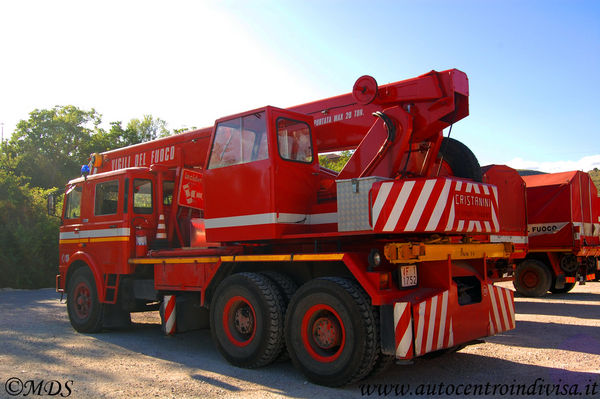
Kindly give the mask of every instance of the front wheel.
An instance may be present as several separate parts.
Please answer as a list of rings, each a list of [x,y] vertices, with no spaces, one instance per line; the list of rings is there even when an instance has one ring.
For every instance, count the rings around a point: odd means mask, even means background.
[[[67,294],[67,306],[68,314],[71,324],[76,331],[86,333],[98,332],[102,329],[103,321],[103,305],[99,302],[94,278],[90,269],[86,266],[76,270],[69,280]]]
[[[339,386],[357,381],[369,374],[377,361],[378,338],[376,322],[372,307],[366,295],[358,285],[347,279],[330,277],[315,279],[305,284],[297,291],[289,305],[286,315],[285,339],[292,362],[309,380],[320,385]]]

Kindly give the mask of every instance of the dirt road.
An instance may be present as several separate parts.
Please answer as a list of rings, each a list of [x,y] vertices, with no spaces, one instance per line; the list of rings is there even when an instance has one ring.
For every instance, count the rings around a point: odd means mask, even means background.
[[[133,327],[127,330],[106,332],[90,335],[76,333],[69,324],[65,304],[59,303],[57,294],[51,289],[28,291],[0,290],[0,397],[136,398],[264,397],[329,398],[380,396],[442,397],[475,396],[504,397],[554,397],[572,393],[580,397],[600,397],[600,282],[578,286],[569,294],[548,296],[542,299],[516,298],[517,326],[515,330],[487,339],[487,343],[470,346],[457,353],[430,360],[419,359],[412,365],[395,367],[380,376],[340,389],[330,389],[308,383],[289,363],[280,363],[258,370],[239,369],[229,365],[218,353],[212,344],[208,329],[169,337],[162,336],[157,314],[135,314]]]

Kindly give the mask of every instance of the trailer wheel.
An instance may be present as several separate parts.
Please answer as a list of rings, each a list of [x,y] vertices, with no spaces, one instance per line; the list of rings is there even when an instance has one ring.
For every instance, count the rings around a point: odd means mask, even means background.
[[[552,278],[550,271],[542,262],[534,259],[528,259],[517,265],[516,272],[513,284],[517,292],[522,295],[528,297],[540,297],[546,294],[550,289]]]
[[[284,313],[283,300],[276,285],[266,277],[255,273],[238,273],[228,277],[220,283],[214,295],[210,310],[211,330],[212,338],[221,354],[233,365],[246,368],[255,368],[264,366],[274,361],[281,353],[283,346],[283,333]]]
[[[570,292],[575,286],[577,284],[573,283],[565,283],[563,288],[558,289],[558,288],[551,287],[550,290],[551,293],[556,294],[562,294]]]
[[[459,141],[448,137],[444,137],[441,144],[438,156],[438,163],[435,168],[436,174],[439,167],[441,176],[450,175],[458,177],[471,179],[478,182],[482,182],[482,174],[480,165],[476,157],[468,147]],[[439,164],[439,160],[443,160],[440,168]]]
[[[290,302],[286,315],[285,338],[292,362],[309,380],[320,385],[339,386],[357,381],[368,375],[376,363],[379,345],[376,322],[372,307],[366,294],[356,283],[342,278],[328,277],[311,280],[300,288]]]
[[[84,333],[91,333],[101,331],[103,323],[103,305],[99,302],[95,283],[93,275],[91,271],[88,267],[81,267],[75,271],[68,282],[67,299],[67,306],[68,314],[71,324],[76,331]]]

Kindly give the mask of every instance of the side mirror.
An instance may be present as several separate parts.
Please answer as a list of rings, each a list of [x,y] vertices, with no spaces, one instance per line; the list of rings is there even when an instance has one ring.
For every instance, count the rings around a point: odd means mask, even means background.
[[[48,215],[52,216],[56,216],[56,211],[55,194],[53,193],[51,194],[49,194],[47,198],[47,209]]]

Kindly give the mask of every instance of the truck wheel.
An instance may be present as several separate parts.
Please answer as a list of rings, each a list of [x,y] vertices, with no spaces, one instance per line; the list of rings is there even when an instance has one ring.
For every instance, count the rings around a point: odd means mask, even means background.
[[[440,175],[450,175],[458,177],[471,179],[477,182],[482,182],[482,174],[480,165],[476,157],[468,147],[459,141],[448,137],[444,137],[441,144],[438,156],[438,162],[442,159],[442,165],[440,169]],[[434,171],[437,173],[438,166],[436,166]]]
[[[343,278],[328,277],[311,280],[300,288],[290,302],[286,315],[285,338],[292,362],[309,380],[317,384],[329,386],[339,386],[360,380],[372,370],[377,359],[378,341],[377,327],[372,307],[364,291],[355,283]]]
[[[560,289],[552,287],[550,288],[550,292],[554,294],[561,294],[570,292],[574,287],[577,284],[573,283],[565,283],[563,288]]]
[[[75,271],[68,282],[67,299],[67,306],[68,314],[71,324],[76,331],[84,333],[91,333],[101,331],[103,322],[103,305],[99,302],[94,278],[91,270],[87,267],[81,267]]]
[[[274,361],[281,353],[283,346],[283,331],[284,315],[283,300],[276,285],[266,277],[255,273],[239,273],[228,277],[220,283],[214,295],[210,309],[211,331],[212,338],[221,354],[233,365],[246,368],[255,368],[264,366]]]
[[[517,267],[515,277],[513,283],[517,292],[522,295],[528,297],[541,297],[550,289],[552,278],[550,271],[542,262],[533,259],[529,259],[520,263]]]
[[[284,314],[291,299],[298,288],[298,286],[288,275],[275,271],[266,271],[260,273],[268,278],[275,283],[279,290],[284,302]],[[286,347],[284,342],[281,354],[276,360],[277,362],[281,362],[289,360],[289,354]]]

